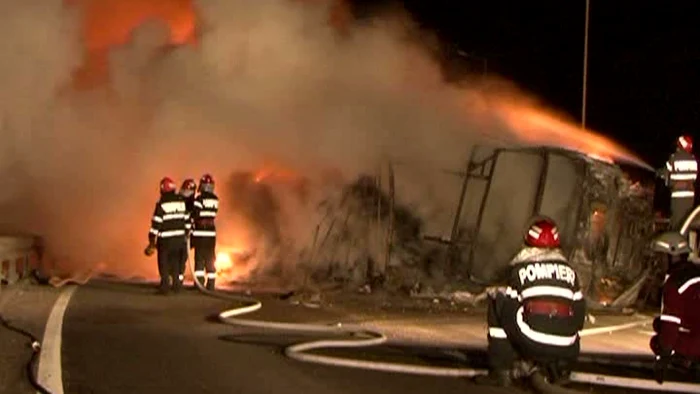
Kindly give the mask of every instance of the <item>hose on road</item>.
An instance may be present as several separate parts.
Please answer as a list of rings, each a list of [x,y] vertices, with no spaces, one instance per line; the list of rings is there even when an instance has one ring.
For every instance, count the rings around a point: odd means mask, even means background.
[[[36,365],[41,349],[41,344],[35,336],[27,331],[13,325],[4,317],[0,315],[0,324],[7,329],[23,336],[29,339],[32,351],[32,354],[30,359],[25,366],[25,370],[30,383],[36,391],[42,394],[51,394],[48,390],[39,383],[35,373],[36,369]]]
[[[442,377],[462,377],[471,378],[486,374],[487,370],[465,367],[461,368],[441,367],[389,362],[373,361],[323,355],[308,353],[315,350],[326,349],[353,348],[357,349],[386,344],[389,340],[384,334],[358,326],[338,324],[329,325],[267,321],[246,319],[239,317],[262,309],[262,302],[252,297],[209,290],[202,285],[194,274],[194,268],[192,264],[188,264],[195,284],[201,292],[212,297],[242,304],[241,306],[225,310],[218,314],[218,320],[225,324],[242,327],[302,333],[303,334],[317,334],[339,336],[349,336],[353,338],[315,340],[292,345],[285,348],[284,354],[288,357],[298,361],[319,364],[336,367],[343,367],[385,372]],[[546,382],[540,374],[535,373],[530,376],[533,387],[538,391],[544,394],[579,394],[579,392],[552,385]]]

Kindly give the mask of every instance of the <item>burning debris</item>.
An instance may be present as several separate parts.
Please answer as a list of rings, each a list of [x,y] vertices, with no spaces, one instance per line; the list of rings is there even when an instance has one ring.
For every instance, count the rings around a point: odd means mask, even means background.
[[[420,217],[395,190],[393,184],[376,176],[365,175],[316,199],[310,197],[310,181],[291,180],[283,187],[262,181],[249,173],[232,175],[227,189],[232,197],[230,208],[244,218],[255,239],[249,251],[225,264],[248,270],[247,281],[264,281],[274,277],[281,282],[309,289],[334,288],[367,293],[381,292],[462,305],[476,305],[483,301],[486,287],[499,284],[499,274],[520,245],[521,227],[512,218],[526,220],[536,209],[558,219],[565,238],[564,248],[578,272],[586,296],[596,305],[627,307],[635,302],[652,264],[646,246],[653,231],[652,194],[647,182],[633,181],[621,167],[567,151],[543,148],[540,149],[498,150],[486,158],[491,161],[491,182],[503,182],[490,190],[466,187],[464,197],[480,190],[486,194],[485,199],[471,197],[482,205],[466,204],[456,222],[457,238],[453,241],[428,234],[431,217]],[[307,226],[308,237],[288,234],[297,227],[291,226],[287,210],[315,205],[316,219],[315,226]],[[501,208],[489,202],[505,191],[524,201],[521,207],[512,203],[508,225],[503,227]],[[517,184],[517,190],[499,189],[519,178],[517,171],[531,171],[513,163],[523,157],[535,171],[532,185]],[[489,242],[496,242],[506,251],[493,260]],[[283,208],[281,197],[296,204]],[[498,237],[489,238],[493,228]],[[572,197],[564,198],[568,190]],[[562,183],[563,175],[568,183]]]

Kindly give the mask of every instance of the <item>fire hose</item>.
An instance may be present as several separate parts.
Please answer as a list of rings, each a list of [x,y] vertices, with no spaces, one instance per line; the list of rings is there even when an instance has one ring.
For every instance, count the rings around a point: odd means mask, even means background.
[[[51,394],[48,389],[39,383],[35,371],[36,366],[41,350],[41,342],[31,333],[24,329],[14,325],[4,316],[0,313],[0,325],[8,330],[23,336],[28,339],[32,352],[30,358],[25,365],[25,373],[32,387],[38,392],[42,394]]]
[[[351,337],[346,339],[328,339],[316,340],[294,344],[283,349],[285,356],[298,361],[336,367],[343,367],[376,371],[440,377],[464,377],[469,378],[486,374],[487,370],[467,367],[458,368],[426,366],[402,363],[373,361],[323,355],[308,353],[315,350],[328,349],[352,348],[356,349],[388,344],[388,337],[382,333],[359,326],[345,325],[339,322],[335,324],[292,323],[246,319],[240,317],[261,310],[263,305],[261,301],[249,296],[205,289],[194,274],[194,265],[189,264],[193,280],[200,292],[218,299],[243,304],[240,306],[222,311],[216,316],[220,322],[228,325],[265,330],[295,332],[302,334],[311,334],[339,336],[343,335]],[[651,390],[658,392],[700,393],[700,383],[668,381],[661,385],[650,379],[636,378],[593,372],[573,371],[568,379],[570,382],[632,389]],[[538,392],[556,394],[572,394],[581,392],[555,385],[550,384],[542,373],[536,370],[521,371],[519,377],[528,377],[533,388]],[[619,365],[630,367],[641,363],[630,361],[630,357],[623,357],[619,360],[602,355],[588,354],[581,354],[580,360],[593,364]],[[581,336],[598,334],[602,328],[597,328],[581,331]],[[630,323],[619,328],[629,328],[640,323]]]
[[[349,339],[328,339],[316,340],[294,344],[283,349],[285,356],[298,361],[336,367],[342,367],[387,372],[440,377],[455,377],[470,378],[486,374],[487,370],[464,367],[460,368],[427,366],[403,363],[373,361],[323,355],[308,353],[315,350],[328,349],[353,348],[357,349],[386,344],[389,340],[384,334],[361,327],[339,323],[328,325],[308,323],[293,323],[247,319],[239,317],[262,309],[262,302],[250,296],[207,290],[194,274],[193,264],[188,264],[195,284],[199,291],[211,297],[242,304],[243,305],[222,311],[217,316],[220,322],[228,325],[266,330],[293,332],[304,334],[312,334],[342,336],[349,336]],[[539,372],[530,370],[524,377],[529,376],[533,386],[538,392],[557,394],[571,394],[580,392],[549,384]]]

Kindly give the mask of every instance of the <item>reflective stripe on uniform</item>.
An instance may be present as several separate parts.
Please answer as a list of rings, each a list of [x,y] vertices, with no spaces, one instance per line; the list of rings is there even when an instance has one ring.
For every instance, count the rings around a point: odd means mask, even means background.
[[[696,160],[674,160],[672,163],[673,169],[675,169],[675,171],[690,172],[697,172],[698,169]]]
[[[180,281],[183,281],[184,279],[184,275],[179,275],[178,277]]]
[[[209,279],[215,279],[217,275],[216,273],[207,273],[206,276]]]
[[[152,220],[155,222],[160,223],[164,222],[163,221],[163,218],[159,216],[153,216]]]
[[[175,213],[173,214],[165,214],[162,219],[163,221],[167,220],[184,219],[185,219],[187,215],[184,213]]]
[[[570,336],[561,336],[543,333],[534,330],[525,322],[523,317],[524,311],[522,305],[518,310],[516,316],[517,325],[522,333],[527,337],[535,342],[536,342],[548,345],[564,347],[570,346],[574,344],[578,338],[578,334]]]
[[[150,234],[158,235],[159,231],[157,229],[151,228],[149,231]]]
[[[694,180],[697,178],[697,174],[681,173],[672,173],[669,178],[672,180]]]
[[[497,327],[490,327],[488,330],[488,335],[493,338],[507,339],[507,335],[505,331],[501,328]]]
[[[195,229],[192,233],[193,236],[208,237],[215,237],[216,235],[216,231],[196,230]]]
[[[194,272],[194,275],[198,277],[204,277],[206,272],[203,270],[199,270]]]
[[[690,286],[700,283],[700,277],[696,277],[687,281],[681,286],[679,287],[678,292],[680,294],[681,294],[687,290]]]
[[[674,191],[671,193],[671,197],[674,198],[693,198],[695,194],[694,191]]]
[[[168,231],[160,232],[159,235],[162,238],[167,238],[179,236],[184,236],[185,234],[185,230],[172,230]]]
[[[584,297],[580,291],[575,292],[571,290],[559,287],[549,286],[535,286],[530,288],[526,289],[521,292],[521,299],[525,299],[534,297],[549,296],[564,298],[569,299],[575,301],[580,300]]]
[[[202,217],[216,217],[217,215],[217,213],[212,211],[201,211],[200,213],[199,211],[199,216]]]
[[[661,321],[663,321],[678,324],[680,325],[681,323],[681,319],[675,316],[669,315],[661,315],[660,318]]]

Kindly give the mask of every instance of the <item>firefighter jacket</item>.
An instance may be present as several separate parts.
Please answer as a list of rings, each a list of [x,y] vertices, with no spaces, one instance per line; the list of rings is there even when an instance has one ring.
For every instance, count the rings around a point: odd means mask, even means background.
[[[188,197],[183,197],[185,201],[186,211],[189,216],[189,225],[188,232],[190,232],[193,225],[193,221],[194,205],[195,198],[194,193],[192,196]]]
[[[576,344],[579,340],[578,332],[582,329],[586,312],[586,306],[576,273],[560,250],[530,247],[526,247],[519,252],[510,263],[510,270],[509,286],[505,292],[520,303],[516,318],[516,322],[522,334],[535,342],[553,346],[567,347]]]
[[[186,204],[184,198],[180,195],[174,192],[162,194],[158,202],[156,203],[151,223],[151,227],[149,233],[149,244],[153,245],[160,241],[171,240],[185,240],[186,234],[190,228],[190,216],[186,209]]]
[[[214,193],[203,191],[194,199],[193,218],[193,226],[192,237],[216,237],[216,231],[215,220],[218,213],[219,199]]]
[[[663,173],[666,186],[670,188],[672,198],[694,198],[695,190],[695,185],[698,169],[697,160],[693,154],[679,149],[670,156]]]
[[[662,297],[662,310],[659,318],[658,341],[663,352],[676,354],[693,358],[700,360],[700,314],[697,313],[697,309],[700,304],[700,267],[690,262],[679,263],[670,270],[664,283]]]

